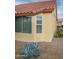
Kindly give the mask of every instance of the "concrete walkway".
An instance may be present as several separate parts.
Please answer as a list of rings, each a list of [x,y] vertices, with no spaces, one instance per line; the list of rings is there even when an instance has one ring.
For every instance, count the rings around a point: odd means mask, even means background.
[[[41,56],[40,56],[37,58],[31,58],[34,59],[63,59],[63,39],[61,38],[55,38],[51,41],[53,42],[40,42],[38,43],[41,51],[42,51]],[[26,42],[22,42],[16,41],[16,55],[19,55],[19,50],[25,43],[26,45]],[[16,57],[16,59],[24,59],[21,57]]]

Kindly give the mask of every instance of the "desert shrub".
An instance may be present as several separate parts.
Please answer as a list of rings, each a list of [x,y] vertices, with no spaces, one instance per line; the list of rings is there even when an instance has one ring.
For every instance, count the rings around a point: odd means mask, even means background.
[[[63,29],[57,28],[55,35],[55,37],[59,38],[62,37],[63,37]]]
[[[21,49],[20,54],[25,56],[25,58],[31,59],[32,57],[36,57],[40,56],[40,52],[39,47],[37,43],[31,43],[27,44],[23,47]]]

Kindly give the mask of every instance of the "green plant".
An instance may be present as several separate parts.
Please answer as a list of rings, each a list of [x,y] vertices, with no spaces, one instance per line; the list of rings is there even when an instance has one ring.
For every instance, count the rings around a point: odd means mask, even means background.
[[[56,39],[57,38],[63,37],[63,29],[57,28],[55,35]]]

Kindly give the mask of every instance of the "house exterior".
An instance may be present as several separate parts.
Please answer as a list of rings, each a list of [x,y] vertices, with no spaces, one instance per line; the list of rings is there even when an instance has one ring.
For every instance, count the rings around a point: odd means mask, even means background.
[[[24,4],[16,5],[15,8],[15,32],[16,30],[15,35],[15,39],[19,41],[30,42],[51,42],[52,38],[53,39],[56,28],[56,13],[55,0],[51,1],[37,2],[28,4]]]
[[[63,19],[57,19],[57,28],[62,29],[63,29]]]

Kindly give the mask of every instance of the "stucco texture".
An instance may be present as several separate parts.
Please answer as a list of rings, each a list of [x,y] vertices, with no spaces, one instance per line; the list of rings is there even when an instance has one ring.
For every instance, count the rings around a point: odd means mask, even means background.
[[[52,13],[43,13],[32,16],[32,33],[20,33],[16,32],[15,35],[15,39],[19,41],[30,42],[51,42],[54,36],[54,35],[56,28],[56,13],[54,12]],[[42,20],[42,33],[36,33],[36,17],[37,15],[41,15],[43,19]]]

